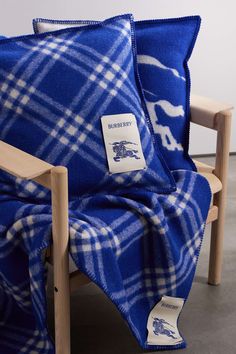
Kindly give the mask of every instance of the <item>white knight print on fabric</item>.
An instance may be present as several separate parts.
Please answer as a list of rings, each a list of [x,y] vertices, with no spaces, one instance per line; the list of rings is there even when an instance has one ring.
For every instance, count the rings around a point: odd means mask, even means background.
[[[177,119],[181,119],[185,114],[183,105],[178,105],[176,106],[169,101],[165,99],[156,99],[157,97],[155,93],[149,91],[144,88],[145,97],[148,110],[153,126],[154,133],[160,135],[162,146],[168,150],[171,151],[177,150],[182,151],[183,147],[181,143],[177,141],[173,134],[168,125],[162,125],[158,118],[158,114],[156,110],[157,107],[160,107],[166,115],[170,118]],[[138,63],[146,65],[152,65],[160,69],[169,71],[173,75],[177,78],[181,80],[185,81],[185,78],[180,75],[176,69],[170,68],[161,63],[160,61],[153,57],[146,55],[138,55]],[[150,96],[150,99],[146,98]]]
[[[181,18],[172,19],[148,20],[135,22],[136,30],[138,67],[147,107],[152,122],[154,131],[167,164],[171,170],[181,169],[192,170],[197,170],[188,153],[189,138],[190,116],[190,75],[188,67],[188,61],[191,55],[197,36],[200,26],[200,16],[190,16]]]

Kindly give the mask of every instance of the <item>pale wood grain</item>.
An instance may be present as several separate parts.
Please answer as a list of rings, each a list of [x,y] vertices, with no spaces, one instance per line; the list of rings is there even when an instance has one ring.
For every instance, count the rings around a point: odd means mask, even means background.
[[[193,159],[193,161],[195,164],[197,168],[197,171],[201,173],[202,172],[207,172],[211,173],[213,172],[215,167],[204,163],[197,160]]]
[[[218,177],[222,184],[222,190],[214,195],[213,204],[218,207],[218,218],[212,223],[210,255],[209,268],[208,280],[209,284],[216,285],[220,284],[221,280],[223,253],[224,230],[227,188],[228,171],[229,155],[230,144],[231,122],[231,112],[231,111],[218,113],[217,117],[218,121],[217,143],[216,154],[216,161],[215,165],[214,174]]]
[[[212,206],[211,207],[208,213],[206,224],[212,223],[214,221],[218,218],[218,207],[214,205]]]
[[[226,198],[229,154],[232,113],[233,106],[231,104],[223,103],[195,95],[191,95],[191,121],[197,124],[217,131],[217,137],[216,158],[215,167],[212,172],[218,178],[222,185],[222,189],[215,193],[214,192],[213,204],[218,208],[217,219],[212,219],[210,215],[214,211],[209,211],[209,217],[208,221],[212,220],[211,242],[208,278],[208,283],[212,285],[216,285],[220,284],[221,280],[223,253],[224,227],[225,221]],[[200,171],[204,173],[208,171]],[[218,186],[216,182],[214,186]]]
[[[43,161],[41,159],[37,158],[2,141],[0,141],[0,168],[9,173],[17,177],[25,179],[32,179],[52,170],[53,165]]]
[[[223,112],[229,111],[230,110],[234,107],[230,104],[217,101],[204,97],[196,95],[191,95],[190,102],[191,118],[191,122],[204,126],[214,130],[218,130],[218,121],[217,117],[218,113]]]
[[[51,172],[52,198],[52,217],[53,225],[52,229],[53,235],[53,252],[54,274],[54,296],[55,318],[55,332],[56,354],[70,354],[70,299],[69,276],[69,264],[68,243],[69,239],[68,218],[68,182],[67,169],[64,167],[54,167]]]
[[[207,179],[211,189],[212,194],[214,194],[222,190],[222,182],[219,180],[220,179],[213,174],[208,172],[201,172],[200,174],[206,178]]]

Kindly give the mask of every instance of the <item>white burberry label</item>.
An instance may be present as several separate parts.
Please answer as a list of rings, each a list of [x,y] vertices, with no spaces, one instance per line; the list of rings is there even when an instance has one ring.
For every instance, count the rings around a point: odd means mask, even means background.
[[[106,115],[101,118],[103,133],[105,144],[108,163],[110,173],[117,173],[126,172],[144,169],[146,166],[146,164],[142,149],[139,132],[135,116],[133,114],[127,113],[128,114],[112,115]]]
[[[147,325],[148,333],[147,343],[150,345],[163,345],[165,346],[179,344],[183,342],[183,339],[180,334],[177,327],[177,323],[178,317],[182,309],[184,303],[184,299],[175,297],[163,296],[161,300],[157,303],[150,313],[148,319]]]

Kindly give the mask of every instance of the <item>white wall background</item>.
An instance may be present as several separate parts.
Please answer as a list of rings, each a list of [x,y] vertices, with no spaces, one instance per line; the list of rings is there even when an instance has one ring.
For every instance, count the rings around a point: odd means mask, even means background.
[[[122,13],[133,13],[136,19],[175,17],[196,14],[202,15],[202,26],[198,40],[190,62],[190,66],[192,78],[192,88],[193,92],[231,103],[236,107],[236,22],[235,18],[236,12],[236,0],[230,0],[158,0],[64,0],[8,0],[1,3],[0,22],[0,34],[8,36],[32,32],[31,20],[35,17],[39,17],[63,19],[101,19]],[[193,125],[191,129],[191,139],[190,150],[192,154],[211,153],[215,152],[215,133]],[[236,115],[235,113],[231,142],[231,151],[236,152]]]

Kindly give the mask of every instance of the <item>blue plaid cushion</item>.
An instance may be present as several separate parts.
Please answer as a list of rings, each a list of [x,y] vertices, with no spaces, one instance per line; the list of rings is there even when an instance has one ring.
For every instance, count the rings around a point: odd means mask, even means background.
[[[0,139],[49,162],[55,165],[66,165],[69,170],[70,195],[78,197],[86,194],[111,192],[118,193],[125,188],[144,188],[156,192],[169,192],[175,188],[173,179],[159,152],[154,138],[149,129],[150,124],[146,114],[136,68],[136,61],[133,38],[133,24],[131,15],[123,15],[105,21],[96,25],[62,30],[49,34],[30,35],[0,40]],[[147,169],[125,173],[109,174],[101,126],[101,116],[106,115],[122,114],[131,113],[135,115],[140,134],[143,151],[147,165]],[[39,197],[46,197],[44,189],[33,183],[16,180],[20,196],[26,196],[35,194]],[[2,173],[0,178],[7,178]]]
[[[189,117],[190,107],[189,103],[190,91],[190,77],[187,63],[194,46],[200,26],[200,16],[193,16],[174,19],[154,20],[139,21],[135,23],[139,69],[139,73],[154,131],[159,142],[164,157],[168,165],[171,170],[179,169],[196,170],[194,165],[188,154],[189,134]],[[73,26],[85,23],[95,24],[95,21],[69,21],[38,19],[33,20],[34,32],[40,32],[53,30],[64,27]]]

